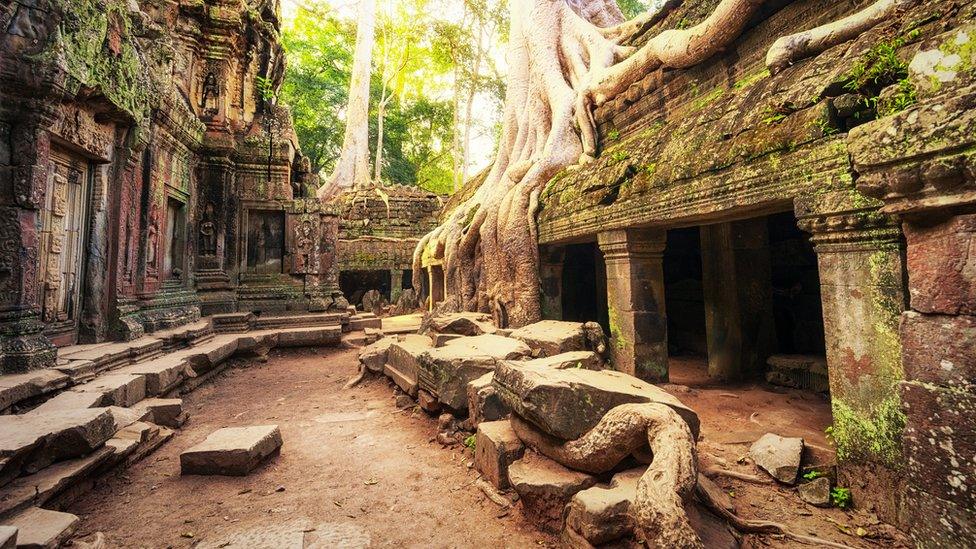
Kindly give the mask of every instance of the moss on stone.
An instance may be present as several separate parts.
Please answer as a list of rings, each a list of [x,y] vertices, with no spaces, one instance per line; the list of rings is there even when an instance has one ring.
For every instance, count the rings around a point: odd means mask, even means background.
[[[838,459],[842,461],[879,461],[892,469],[899,470],[902,466],[901,438],[906,422],[906,417],[902,410],[898,396],[894,394],[875,405],[865,412],[860,412],[835,396],[832,401],[833,425],[830,433],[836,444]]]

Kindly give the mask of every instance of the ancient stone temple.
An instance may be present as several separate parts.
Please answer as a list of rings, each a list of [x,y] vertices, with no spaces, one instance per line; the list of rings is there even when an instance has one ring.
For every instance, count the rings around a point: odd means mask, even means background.
[[[242,0],[135,2],[108,0],[43,1],[6,3],[0,11],[0,193],[3,246],[0,271],[0,350],[3,371],[20,371],[53,364],[57,346],[137,338],[148,333],[185,324],[214,313],[344,309],[335,262],[336,214],[309,197],[316,183],[298,149],[288,110],[274,99],[284,71],[276,0]]]
[[[340,288],[352,305],[359,305],[364,293],[370,290],[378,290],[390,303],[395,303],[403,289],[413,288],[412,262],[414,252],[420,237],[435,228],[442,203],[441,197],[416,186],[390,185],[348,189],[338,195],[332,204],[339,215],[338,256]]]

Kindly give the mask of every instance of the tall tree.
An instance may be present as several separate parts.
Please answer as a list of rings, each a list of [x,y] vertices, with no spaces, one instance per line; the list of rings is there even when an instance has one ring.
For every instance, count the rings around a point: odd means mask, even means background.
[[[371,180],[369,170],[369,110],[372,52],[375,30],[375,0],[361,0],[358,9],[356,39],[353,67],[349,89],[345,130],[342,151],[332,173],[318,191],[317,196],[323,200],[328,200],[342,187],[362,187],[369,186]]]

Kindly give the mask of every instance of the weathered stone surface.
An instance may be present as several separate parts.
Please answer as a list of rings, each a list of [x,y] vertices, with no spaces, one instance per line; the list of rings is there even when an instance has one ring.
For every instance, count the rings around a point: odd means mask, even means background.
[[[412,396],[416,395],[420,365],[420,356],[432,348],[430,337],[414,334],[409,334],[399,337],[397,342],[390,345],[388,349],[387,361],[383,372],[406,392]]]
[[[489,372],[470,382],[467,386],[469,419],[473,425],[477,425],[484,421],[495,421],[507,417],[511,412],[510,408],[506,405],[498,395],[492,383],[494,372]]]
[[[594,485],[597,481],[593,476],[567,469],[557,463],[532,452],[527,452],[525,456],[509,466],[509,480],[512,486],[519,495],[523,512],[528,519],[541,529],[551,533],[559,533],[563,527],[564,509],[575,494]]]
[[[432,334],[433,342],[434,347],[441,347],[445,345],[451,341],[465,336],[454,334],[436,333]]]
[[[436,348],[420,356],[419,385],[437,397],[442,404],[454,412],[468,412],[467,387],[468,383],[492,371],[495,366],[495,358],[481,354],[472,354],[467,350],[449,346]]]
[[[954,316],[921,314],[913,311],[906,311],[902,316],[900,330],[903,348],[903,361],[906,379],[913,380],[973,391],[976,390],[976,317],[965,315]]]
[[[693,436],[697,438],[700,423],[696,413],[681,403],[678,399],[655,386],[623,373],[609,370],[595,371],[574,368],[559,369],[511,361],[499,361],[494,374],[493,383],[502,399],[513,411],[534,424],[545,432],[562,439],[573,440],[592,429],[610,409],[624,403],[658,402],[670,406],[688,423]]]
[[[483,477],[495,487],[499,489],[504,489],[509,487],[508,469],[509,465],[523,456],[524,452],[524,445],[512,428],[509,422],[505,421],[480,422],[477,429],[474,462],[476,468]]]
[[[153,423],[171,428],[179,428],[187,420],[188,416],[183,410],[182,403],[182,399],[176,398],[169,399],[151,398],[147,398],[131,408],[138,413],[140,421],[148,421]]]
[[[594,352],[590,351],[572,351],[526,361],[526,363],[538,366],[542,366],[556,369],[579,368],[590,370],[600,370],[604,369],[604,363],[600,356]]]
[[[114,456],[114,449],[106,445],[84,456],[55,463],[35,473],[15,479],[0,490],[0,517],[21,511],[31,506],[42,506],[55,497],[90,475]]]
[[[349,329],[353,331],[362,330],[366,328],[371,328],[382,329],[382,320],[374,314],[370,312],[351,315],[349,322]]]
[[[609,486],[597,485],[578,492],[569,503],[566,515],[566,527],[572,529],[593,545],[604,544],[630,535],[633,530],[633,523],[629,516],[630,507],[636,494],[637,483],[647,468],[638,468],[615,474]]]
[[[389,347],[398,341],[397,337],[390,337],[385,337],[364,347],[359,354],[359,360],[361,364],[370,371],[375,372],[382,372],[383,368],[387,361]]]
[[[17,545],[18,529],[14,526],[8,526],[4,525],[0,527],[0,549],[16,549]]]
[[[831,484],[829,478],[821,477],[799,485],[798,490],[799,497],[804,501],[810,504],[820,507],[829,507],[831,503],[830,498]]]
[[[115,433],[113,417],[105,408],[73,409],[40,414],[35,412],[21,415],[0,415],[0,486],[22,474],[35,472],[57,461],[91,453]]]
[[[951,501],[965,508],[976,509],[976,494],[972,488],[976,479],[976,424],[973,420],[976,415],[976,393],[912,381],[900,383],[901,402],[908,419],[903,434],[904,453],[907,459],[906,474],[909,484],[942,500]]]
[[[141,375],[145,377],[145,393],[149,396],[159,396],[177,387],[187,376],[188,367],[185,358],[177,354],[162,357],[142,364],[138,364],[117,370],[116,373],[125,374]]]
[[[71,390],[78,392],[95,393],[101,394],[103,398],[99,401],[98,406],[132,406],[146,397],[146,376],[139,374],[124,374],[120,373],[99,376],[92,381]]]
[[[362,307],[363,311],[370,312],[376,315],[382,314],[383,310],[388,304],[386,299],[378,290],[372,289],[364,294],[362,298]]]
[[[437,398],[425,390],[418,390],[417,402],[421,409],[432,415],[437,414],[441,411],[441,405]]]
[[[755,464],[770,474],[778,481],[792,485],[796,480],[801,460],[804,443],[802,438],[784,437],[767,432],[750,447],[750,456]]]
[[[916,223],[905,223],[903,227],[907,245],[907,260],[910,276],[908,280],[912,309],[925,313],[960,314],[976,315],[976,259],[972,252],[976,244],[976,214],[954,216],[947,222],[924,225]]]
[[[17,549],[53,549],[61,546],[74,532],[80,519],[72,514],[32,507],[16,515],[9,520],[9,524],[18,529],[17,540]]]
[[[270,456],[278,452],[282,444],[282,438],[277,425],[238,427],[220,429],[212,433],[202,442],[180,453],[181,474],[220,475],[240,476],[248,473]]]
[[[435,332],[446,334],[453,334],[467,336],[476,336],[484,334],[494,334],[497,329],[491,322],[491,316],[484,313],[466,312],[460,312],[436,316],[430,319],[429,329]]]
[[[976,511],[970,506],[955,501],[942,499],[909,484],[906,496],[912,503],[911,511],[908,515],[907,528],[917,547],[959,547],[960,540],[976,540]]]
[[[95,392],[81,392],[69,390],[60,393],[51,398],[32,410],[32,413],[45,413],[62,410],[68,410],[99,407],[101,403],[104,399],[102,394]]]
[[[510,337],[524,342],[533,350],[537,349],[541,350],[543,356],[551,356],[570,351],[582,351],[587,350],[586,339],[582,323],[553,320],[543,320],[512,331]]]
[[[0,376],[0,411],[6,410],[13,405],[28,399],[37,397],[68,386],[71,382],[71,378],[55,369],[44,369],[22,374],[6,375]]]
[[[291,328],[282,330],[278,333],[278,339],[277,346],[282,347],[334,346],[340,343],[342,334],[342,330],[340,326],[320,326],[316,327]],[[372,319],[377,322],[372,323],[369,327],[379,328],[379,319]]]
[[[523,343],[513,339],[493,334],[484,334],[479,336],[458,338],[445,343],[444,349],[449,347],[457,353],[468,352],[474,355],[478,354],[488,356],[496,360],[513,360],[530,356],[531,350]]]

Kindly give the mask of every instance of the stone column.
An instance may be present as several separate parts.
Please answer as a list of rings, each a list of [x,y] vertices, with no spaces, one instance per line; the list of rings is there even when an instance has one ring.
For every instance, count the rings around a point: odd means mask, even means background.
[[[904,246],[900,230],[893,220],[876,209],[879,204],[851,189],[824,192],[816,197],[797,201],[796,207],[801,229],[811,233],[818,257],[833,423],[830,433],[836,444],[841,485],[851,487],[861,507],[873,506],[884,520],[896,521],[903,487],[902,433],[905,421],[898,392],[898,384],[903,378],[901,343],[898,336],[899,319],[906,302],[903,256]]]
[[[906,240],[906,259],[910,309],[901,315],[900,332],[891,336],[900,339],[905,380],[900,383],[901,419],[905,424],[902,449],[903,453],[906,508],[901,518],[918,547],[956,547],[976,538],[976,342],[976,156],[972,152],[976,146],[976,95],[960,92],[958,86],[970,85],[972,80],[960,78],[935,87],[919,86],[919,104],[894,116],[853,129],[850,140],[852,156],[859,174],[858,189],[884,202],[883,211],[900,216]],[[957,32],[949,29],[943,43],[952,44]]]
[[[627,229],[599,233],[598,241],[606,263],[608,308],[609,308],[611,359],[615,369],[651,382],[667,382],[668,376],[667,321],[665,307],[665,294],[663,271],[663,254],[666,243],[666,231],[662,229]]]
[[[756,377],[763,372],[766,359],[773,353],[775,337],[772,304],[771,271],[766,220],[762,217],[749,220],[711,225],[701,227],[701,248],[709,377],[721,380],[738,380]]]
[[[564,247],[544,246],[540,250],[540,267],[542,316],[545,319],[562,320],[562,277],[564,258]]]

